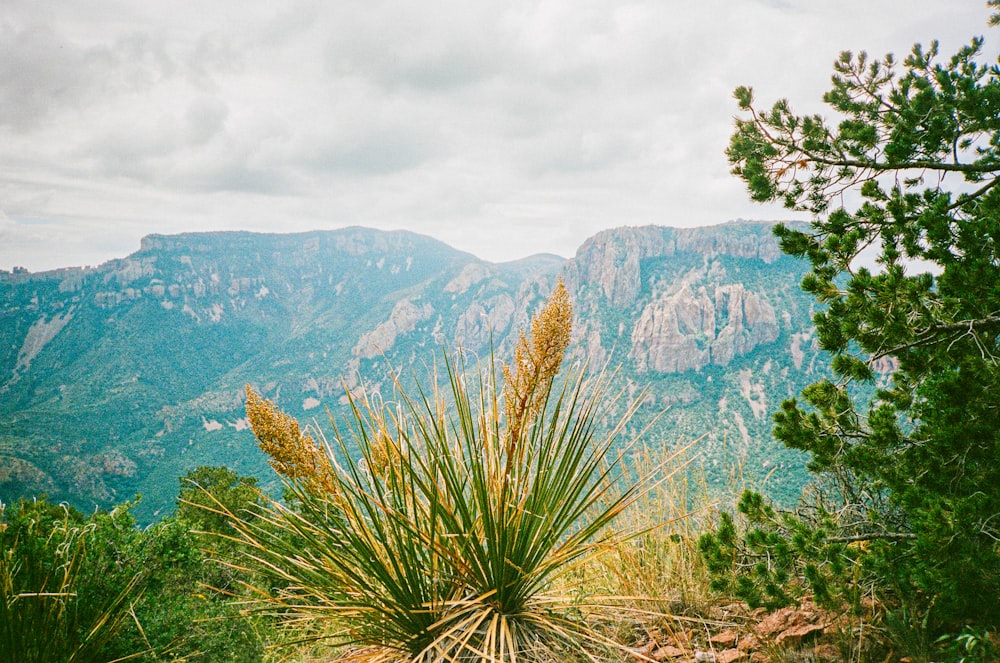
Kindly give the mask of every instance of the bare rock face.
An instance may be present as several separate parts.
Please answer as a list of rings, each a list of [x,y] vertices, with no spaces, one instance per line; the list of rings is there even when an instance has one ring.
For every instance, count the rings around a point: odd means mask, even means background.
[[[515,312],[515,304],[513,298],[508,294],[504,293],[493,297],[483,302],[473,302],[469,308],[459,317],[454,336],[456,343],[463,348],[479,350],[488,347],[492,337],[501,337],[508,333],[511,321]]]
[[[686,282],[675,292],[662,294],[644,308],[633,330],[630,356],[639,371],[674,373],[700,369],[710,363],[721,366],[727,366],[735,357],[745,355],[758,346],[775,341],[778,337],[779,329],[773,307],[757,294],[747,291],[742,284],[718,285],[712,292],[705,286],[694,289]]]
[[[444,287],[444,292],[452,294],[460,294],[466,292],[473,285],[489,277],[490,273],[489,268],[484,264],[480,262],[470,262],[461,271],[461,272]]]
[[[433,309],[429,303],[418,304],[408,299],[404,298],[396,304],[388,320],[378,325],[375,329],[362,335],[352,351],[352,355],[365,359],[371,359],[391,349],[399,336],[413,331],[418,323],[429,319],[433,313]]]
[[[747,231],[748,226],[734,223],[708,228],[695,228],[683,229],[652,226],[619,228],[599,233],[585,242],[567,268],[567,280],[574,287],[584,283],[598,283],[602,294],[612,306],[621,307],[635,303],[641,288],[640,262],[650,257],[669,257],[682,252],[696,253],[707,258],[722,255],[759,260],[770,264],[782,255],[776,240],[766,226],[756,226],[752,232]]]
[[[727,366],[734,357],[745,355],[758,346],[775,341],[778,337],[779,329],[773,307],[756,294],[745,290],[741,283],[717,287],[715,296],[717,317],[720,321],[720,328],[715,340],[712,344],[712,363],[721,366]],[[726,320],[725,326],[721,325],[722,320]]]
[[[46,320],[44,315],[33,324],[28,331],[17,357],[17,362],[14,369],[15,374],[20,371],[28,369],[32,361],[38,354],[66,325],[72,318],[74,312],[71,308],[67,313],[54,315],[50,320]]]
[[[679,291],[671,295],[664,295],[647,305],[633,328],[631,356],[640,372],[651,371],[666,373],[674,373],[698,369],[708,364],[711,359],[710,341],[715,338],[715,303],[709,298],[704,286],[694,293],[686,283]]]
[[[587,241],[578,251],[572,266],[573,270],[568,276],[572,284],[592,283],[599,284],[602,294],[614,306],[624,306],[634,301],[640,289],[640,260],[649,255],[673,255],[673,247],[667,245],[657,228],[630,228],[600,233]]]
[[[583,340],[580,347],[583,348],[583,357],[587,366],[598,368],[603,367],[607,361],[608,355],[607,351],[602,347],[600,332],[595,329],[589,331]]]

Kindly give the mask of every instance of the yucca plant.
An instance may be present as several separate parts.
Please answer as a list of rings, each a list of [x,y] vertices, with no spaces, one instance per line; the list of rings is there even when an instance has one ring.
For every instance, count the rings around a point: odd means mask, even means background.
[[[556,380],[570,336],[572,308],[562,283],[533,322],[530,337],[522,333],[512,366],[504,366],[501,380],[492,362],[474,371],[446,354],[441,379],[430,389],[407,393],[397,384],[392,401],[348,394],[352,415],[346,423],[334,426],[330,442],[314,431],[303,432],[297,422],[248,387],[247,414],[256,436],[287,486],[288,504],[272,501],[252,520],[229,513],[250,566],[267,580],[255,588],[262,602],[290,619],[328,619],[345,659],[390,662],[595,660],[596,652],[615,645],[592,627],[604,603],[579,597],[567,580],[568,572],[631,533],[612,530],[612,522],[640,495],[636,486],[614,487],[620,457],[609,453],[622,428],[599,434],[597,425],[611,402],[604,381],[588,382],[580,369]]]
[[[80,594],[78,585],[86,559],[87,544],[96,526],[92,523],[74,523],[65,507],[47,507],[51,510],[60,509],[64,513],[53,522],[43,522],[48,515],[37,509],[15,528],[9,527],[0,506],[0,663],[107,663],[108,657],[103,655],[104,648],[131,617],[131,606],[139,597],[140,574],[135,575],[116,596],[88,596]]]

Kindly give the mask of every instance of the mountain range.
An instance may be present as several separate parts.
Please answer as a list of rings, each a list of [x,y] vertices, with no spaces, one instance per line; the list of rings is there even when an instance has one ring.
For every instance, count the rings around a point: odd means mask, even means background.
[[[626,227],[602,232],[585,241],[571,260],[544,254],[509,263],[489,263],[422,235],[360,228],[293,234],[222,232],[147,236],[134,254],[98,266],[40,272],[0,271],[0,501],[41,494],[88,510],[143,496],[134,509],[140,522],[150,522],[172,508],[181,474],[199,465],[227,465],[239,473],[258,475],[266,488],[277,482],[254,442],[242,409],[244,384],[250,384],[304,422],[326,423],[326,408],[338,417],[349,389],[385,390],[398,375],[425,380],[442,356],[442,346],[462,348],[465,357],[508,359],[518,335],[561,277],[576,307],[570,360],[610,369],[618,388],[642,401],[630,430],[647,429],[643,444],[657,452],[690,443],[709,484],[726,485],[737,474],[768,485],[772,493],[793,499],[805,480],[804,459],[771,439],[771,411],[828,371],[812,327],[813,302],[798,287],[807,265],[781,253],[768,223],[734,222],[706,228]]]

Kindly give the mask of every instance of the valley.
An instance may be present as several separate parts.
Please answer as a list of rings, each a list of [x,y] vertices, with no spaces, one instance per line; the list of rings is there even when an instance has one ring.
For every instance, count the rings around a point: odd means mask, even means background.
[[[134,511],[141,523],[169,514],[178,491],[177,478],[198,465],[226,465],[238,473],[257,475],[265,488],[277,490],[278,482],[252,438],[242,408],[244,385],[251,384],[302,422],[328,427],[327,412],[339,419],[346,390],[388,391],[394,380],[426,380],[442,357],[442,347],[459,347],[466,362],[488,361],[491,345],[499,362],[509,359],[517,334],[561,277],[575,304],[574,340],[569,359],[594,371],[607,367],[623,395],[643,400],[622,443],[644,430],[642,443],[658,450],[695,442],[693,466],[709,484],[727,485],[735,479],[766,486],[777,499],[793,502],[805,480],[804,459],[770,438],[772,411],[828,370],[813,339],[811,300],[798,289],[806,265],[781,253],[767,223],[735,222],[706,228],[625,227],[603,232],[587,240],[570,260],[544,254],[509,263],[491,264],[422,235],[357,228],[300,234],[204,233],[146,237],[137,253],[95,267],[0,274],[0,500],[42,494],[89,511],[143,495]],[[624,401],[608,404],[613,416]]]

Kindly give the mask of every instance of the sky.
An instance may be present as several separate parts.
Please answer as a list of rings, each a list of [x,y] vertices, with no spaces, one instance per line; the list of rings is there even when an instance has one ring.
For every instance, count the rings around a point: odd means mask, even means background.
[[[571,257],[585,239],[605,228],[650,224],[689,228],[743,219],[802,219],[780,208],[752,203],[723,154],[738,110],[731,93],[738,85],[752,85],[762,106],[787,97],[796,113],[823,113],[822,94],[829,87],[832,63],[843,50],[904,56],[915,42],[939,41],[948,56],[975,35],[987,36],[984,61],[996,61],[999,32],[987,28],[988,11],[983,0],[423,0],[419,2],[360,0],[260,2],[251,0],[1,0],[0,5],[0,270],[21,266],[33,271],[100,263],[135,252],[143,235],[222,230],[289,232],[357,226],[417,231],[496,263],[546,252]]]

